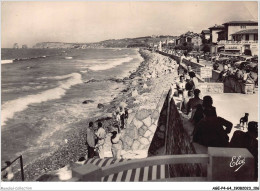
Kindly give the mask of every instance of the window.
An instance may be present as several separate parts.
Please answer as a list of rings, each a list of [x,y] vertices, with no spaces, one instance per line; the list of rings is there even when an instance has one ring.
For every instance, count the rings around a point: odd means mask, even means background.
[[[245,36],[245,40],[248,41],[249,39],[249,34],[246,34]]]
[[[246,29],[246,26],[244,25],[239,26],[242,28],[240,29]]]

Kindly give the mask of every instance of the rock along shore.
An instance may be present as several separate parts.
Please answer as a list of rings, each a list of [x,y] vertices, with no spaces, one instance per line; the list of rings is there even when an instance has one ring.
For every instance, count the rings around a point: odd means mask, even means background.
[[[79,122],[78,128],[76,127],[66,133],[64,137],[67,141],[56,151],[49,156],[44,158],[40,158],[25,168],[25,181],[32,181],[36,178],[44,174],[54,171],[63,167],[68,164],[71,164],[75,162],[81,157],[87,155],[87,148],[85,144],[86,140],[86,132],[85,128],[88,124],[89,121],[102,122],[105,128],[112,126],[112,112],[115,111],[121,102],[125,102],[129,111],[129,117],[127,127],[123,134],[123,145],[122,158],[143,158],[147,156],[147,151],[152,140],[154,132],[156,129],[156,124],[159,116],[158,112],[150,113],[156,110],[157,105],[164,100],[160,100],[162,94],[167,93],[170,88],[172,83],[176,80],[177,75],[176,70],[176,62],[170,58],[157,53],[153,53],[147,50],[139,50],[140,53],[144,60],[134,72],[129,77],[122,80],[126,87],[113,101],[103,107],[102,109],[106,115],[102,118],[94,118]],[[105,152],[109,152],[110,147],[109,142],[105,147]],[[20,173],[16,173],[16,177],[15,180],[20,180]],[[147,115],[154,116],[149,118],[150,117]]]

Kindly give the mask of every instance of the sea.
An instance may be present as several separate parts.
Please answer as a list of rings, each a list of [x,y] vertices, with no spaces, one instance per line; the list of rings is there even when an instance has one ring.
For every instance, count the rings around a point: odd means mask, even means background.
[[[135,71],[138,66],[142,62],[142,58],[138,52],[138,49],[115,48],[113,49],[1,49],[1,160],[2,166],[6,160],[11,161],[22,154],[25,165],[26,165],[40,157],[46,156],[64,143],[62,136],[79,122],[98,116],[102,116],[101,110],[97,108],[98,103],[105,104],[111,101],[125,88],[123,83],[119,83],[112,79],[122,79],[129,76],[131,72]],[[86,100],[93,100],[87,104],[81,103]]]

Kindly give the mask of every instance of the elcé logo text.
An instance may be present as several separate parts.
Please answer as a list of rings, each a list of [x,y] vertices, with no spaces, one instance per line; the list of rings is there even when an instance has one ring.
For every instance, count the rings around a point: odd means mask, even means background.
[[[231,162],[230,163],[230,167],[236,167],[236,170],[234,172],[238,171],[245,163],[245,158],[240,156],[233,156]]]

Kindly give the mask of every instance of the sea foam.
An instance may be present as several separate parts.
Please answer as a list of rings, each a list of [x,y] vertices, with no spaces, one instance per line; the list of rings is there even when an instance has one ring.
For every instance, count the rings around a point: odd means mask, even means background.
[[[14,114],[18,112],[22,111],[27,108],[29,104],[32,104],[44,102],[55,99],[58,99],[65,95],[66,92],[70,87],[83,82],[81,78],[81,74],[77,73],[72,73],[72,74],[60,76],[52,77],[49,78],[56,79],[67,79],[64,81],[60,82],[59,86],[55,88],[44,91],[38,94],[33,95],[29,95],[24,97],[9,101],[8,101],[2,105],[1,122],[2,127],[3,127],[8,119],[9,119],[13,118]]]
[[[112,59],[104,62],[101,64],[97,64],[89,67],[89,69],[96,71],[105,70],[107,70],[122,64],[126,62],[129,62],[133,60],[135,58],[130,57],[126,57],[124,58],[116,59]]]
[[[13,63],[13,60],[1,60],[1,64],[6,64]]]

